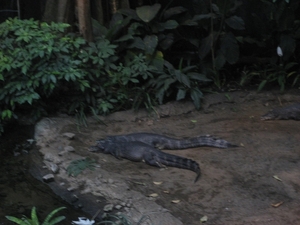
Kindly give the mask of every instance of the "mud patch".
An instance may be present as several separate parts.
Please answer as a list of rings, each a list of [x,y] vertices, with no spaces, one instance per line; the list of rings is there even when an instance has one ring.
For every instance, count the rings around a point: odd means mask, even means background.
[[[208,217],[207,224],[299,224],[300,218],[300,182],[299,178],[300,158],[299,146],[300,142],[300,132],[299,121],[261,121],[260,117],[272,108],[293,103],[300,102],[299,94],[291,92],[281,96],[275,93],[234,92],[221,99],[219,94],[206,99],[205,110],[195,111],[190,103],[176,103],[161,107],[157,114],[149,115],[144,112],[134,113],[133,111],[119,112],[107,117],[102,118],[106,125],[97,123],[95,119],[89,118],[89,128],[78,128],[72,118],[52,118],[43,120],[36,126],[36,138],[42,154],[58,164],[60,168],[59,173],[55,175],[55,180],[61,179],[68,180],[69,186],[75,189],[80,189],[81,193],[92,193],[95,197],[95,201],[91,203],[96,211],[104,208],[96,199],[102,197],[115,206],[121,205],[112,212],[120,211],[128,216],[133,222],[137,222],[142,218],[148,217],[153,224],[199,224],[200,219],[204,215]],[[175,168],[160,169],[140,163],[136,163],[125,160],[118,160],[110,155],[92,153],[87,151],[88,146],[94,145],[97,139],[104,138],[108,135],[119,135],[136,132],[151,132],[181,138],[208,134],[220,137],[238,145],[238,148],[220,149],[207,147],[182,150],[175,150],[166,152],[193,159],[199,163],[202,171],[202,177],[196,184],[192,183],[196,175],[192,172]],[[65,170],[72,160],[88,156],[97,160],[98,166],[95,171],[86,170],[77,177],[69,177]],[[58,154],[67,146],[73,146],[76,151]],[[75,134],[75,138],[70,140],[63,136],[66,131]],[[155,192],[158,197],[148,197]],[[279,207],[272,207],[278,203],[282,203]],[[160,186],[153,182],[161,182]]]

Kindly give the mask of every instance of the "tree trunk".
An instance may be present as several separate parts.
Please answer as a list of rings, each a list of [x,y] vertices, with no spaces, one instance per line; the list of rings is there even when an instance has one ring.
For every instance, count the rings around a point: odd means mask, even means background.
[[[79,31],[87,41],[93,41],[92,26],[91,21],[90,4],[90,0],[77,0],[78,18],[79,27]]]
[[[73,0],[47,0],[46,4],[45,5],[45,9],[43,17],[43,21],[50,22],[60,22],[67,23],[73,25],[74,21],[74,5]]]

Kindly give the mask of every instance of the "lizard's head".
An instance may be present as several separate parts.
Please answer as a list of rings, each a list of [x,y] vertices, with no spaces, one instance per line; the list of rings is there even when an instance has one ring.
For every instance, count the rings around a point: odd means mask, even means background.
[[[93,152],[104,152],[105,148],[106,141],[104,140],[98,140],[96,146],[93,146],[89,147],[89,150]]]

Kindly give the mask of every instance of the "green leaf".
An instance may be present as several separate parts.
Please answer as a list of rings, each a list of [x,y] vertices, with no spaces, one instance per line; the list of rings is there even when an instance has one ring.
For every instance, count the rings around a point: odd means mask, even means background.
[[[31,213],[31,219],[34,225],[39,225],[38,216],[37,218],[36,209],[37,208],[33,207]]]
[[[200,109],[201,105],[201,98],[203,97],[203,93],[197,88],[193,88],[191,91],[191,97],[196,108],[196,109]]]
[[[177,101],[185,98],[186,94],[186,90],[183,89],[179,89],[177,93],[176,101],[177,99]]]
[[[167,9],[164,13],[164,19],[166,19],[170,18],[170,17],[175,15],[180,14],[187,11],[187,9],[183,7],[179,6],[175,7],[174,7]]]
[[[57,83],[55,82],[57,81],[55,75],[51,74],[50,77],[50,78],[53,83]]]
[[[210,19],[212,16],[212,14],[208,13],[209,14],[205,14],[195,15],[192,20],[193,21],[199,21],[205,19]]]
[[[136,13],[141,20],[147,23],[151,21],[156,16],[159,11],[161,7],[161,5],[157,3],[151,6],[147,5],[139,7],[136,8]]]
[[[259,84],[258,91],[261,91],[267,82],[267,80],[264,80]]]
[[[11,216],[5,216],[7,220],[8,219],[10,221],[11,221],[20,225],[27,225],[29,224],[24,221],[18,218]]]
[[[174,29],[178,27],[178,25],[179,25],[177,21],[173,20],[169,20],[164,23],[161,23],[161,26],[165,29]]]
[[[228,18],[225,21],[225,22],[227,25],[235,30],[245,30],[245,25],[244,20],[240,17],[236,16],[232,16]]]
[[[237,62],[239,58],[239,46],[235,37],[231,32],[224,34],[221,38],[220,50],[226,59],[227,62],[231,64],[233,64]]]
[[[158,37],[155,35],[148,35],[144,38],[145,50],[146,54],[148,54],[152,55],[156,49],[156,48],[158,44]]]
[[[208,82],[213,81],[211,79],[207,78],[205,74],[201,74],[196,72],[191,72],[187,73],[187,74],[191,80],[196,80],[206,82]]]
[[[63,216],[62,216],[55,218],[51,221],[50,221],[53,216],[58,212],[64,209],[66,209],[66,207],[61,207],[59,208],[58,208],[54,210],[49,214],[48,215],[45,220],[42,224],[43,225],[53,225],[63,220],[64,219],[66,218]]]

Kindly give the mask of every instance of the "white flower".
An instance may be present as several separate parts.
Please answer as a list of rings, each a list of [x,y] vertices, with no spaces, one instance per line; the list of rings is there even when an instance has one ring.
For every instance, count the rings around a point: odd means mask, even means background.
[[[92,225],[96,222],[94,220],[90,220],[84,217],[79,217],[79,219],[78,217],[79,221],[72,221],[73,224],[82,225]]]
[[[278,46],[277,49],[277,53],[280,58],[281,56],[282,58],[283,54],[282,50],[280,46]]]

